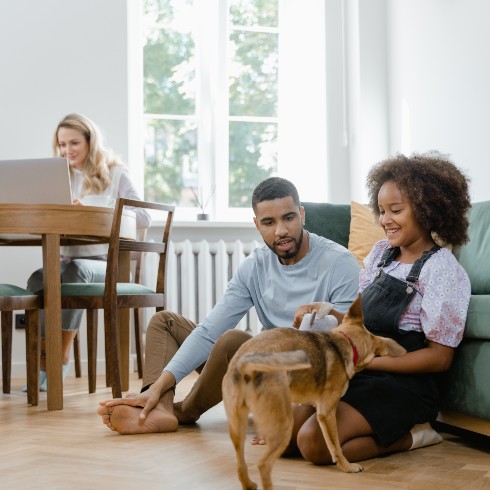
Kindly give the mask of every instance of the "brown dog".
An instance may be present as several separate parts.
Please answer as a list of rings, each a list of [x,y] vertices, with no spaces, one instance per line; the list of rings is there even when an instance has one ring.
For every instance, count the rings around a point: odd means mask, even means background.
[[[249,412],[253,413],[254,422],[261,436],[266,440],[267,446],[258,466],[264,490],[272,489],[271,473],[274,462],[284,451],[289,443],[293,428],[292,403],[308,403],[316,406],[318,420],[333,460],[343,472],[362,472],[362,466],[348,462],[342,452],[338,438],[336,420],[336,410],[340,399],[346,391],[350,379],[376,356],[401,356],[406,350],[393,340],[373,335],[362,324],[360,295],[352,305],[339,326],[329,332],[305,332],[290,328],[277,328],[266,331],[254,337],[241,346],[231,361],[223,381],[223,398],[229,426],[229,432],[236,451],[238,476],[244,490],[255,490],[258,486],[249,478],[244,455],[244,448]]]

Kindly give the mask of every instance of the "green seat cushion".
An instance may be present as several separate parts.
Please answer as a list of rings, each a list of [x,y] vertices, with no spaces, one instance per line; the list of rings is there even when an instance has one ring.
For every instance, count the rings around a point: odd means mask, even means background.
[[[105,288],[105,283],[63,283],[61,286],[61,292],[62,296],[103,296]],[[155,291],[142,285],[131,283],[121,283],[117,285],[117,295],[138,295],[155,294]]]
[[[470,300],[464,336],[466,338],[483,339],[490,340],[490,295],[472,295]]]
[[[17,286],[9,284],[0,284],[0,296],[4,297],[23,296],[31,296],[35,294],[31,292]]]
[[[470,220],[469,233],[470,241],[456,253],[458,260],[467,272],[470,279],[472,290],[472,294],[490,294],[490,200],[484,202],[474,203],[470,211]]]
[[[335,204],[325,203],[303,202],[302,204],[305,210],[305,229],[311,232],[329,239],[347,248],[348,246],[351,219],[350,204]]]

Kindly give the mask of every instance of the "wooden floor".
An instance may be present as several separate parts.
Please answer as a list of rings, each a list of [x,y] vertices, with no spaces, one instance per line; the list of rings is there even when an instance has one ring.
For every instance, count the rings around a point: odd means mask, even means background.
[[[68,378],[65,384],[64,411],[47,412],[46,394],[42,394],[39,407],[27,407],[25,394],[21,393],[22,380],[14,381],[12,394],[0,397],[0,489],[43,489],[192,490],[227,490],[240,488],[235,472],[234,452],[227,434],[226,418],[221,404],[204,415],[196,426],[180,428],[176,433],[133,436],[122,436],[112,432],[102,425],[95,411],[99,401],[111,396],[100,377],[97,394],[87,394],[87,377],[80,379]],[[358,474],[345,474],[333,467],[317,467],[299,459],[281,459],[275,465],[273,475],[276,490],[354,489],[471,489],[490,489],[490,448],[487,440],[470,442],[443,432],[444,441],[439,445],[363,462],[365,472]],[[253,479],[258,480],[256,464],[264,448],[247,444],[247,458]],[[184,380],[177,389],[177,399],[182,398],[193,380]],[[138,391],[141,383],[135,377],[131,382],[131,390]]]

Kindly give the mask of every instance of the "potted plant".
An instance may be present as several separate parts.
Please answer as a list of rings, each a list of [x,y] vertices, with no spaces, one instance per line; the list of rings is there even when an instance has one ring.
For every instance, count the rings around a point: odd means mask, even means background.
[[[207,196],[206,200],[203,200],[202,190],[198,194],[194,188],[191,188],[194,198],[196,205],[201,209],[201,213],[197,213],[197,220],[208,220],[210,215],[206,212],[206,208],[215,190],[215,185],[213,185],[209,192],[208,196]]]

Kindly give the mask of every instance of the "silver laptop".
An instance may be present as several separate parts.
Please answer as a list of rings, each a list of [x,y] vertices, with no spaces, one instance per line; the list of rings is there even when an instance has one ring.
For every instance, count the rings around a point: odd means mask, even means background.
[[[41,159],[0,160],[0,203],[52,204],[72,204],[70,181],[69,165],[66,158],[43,158]]]

